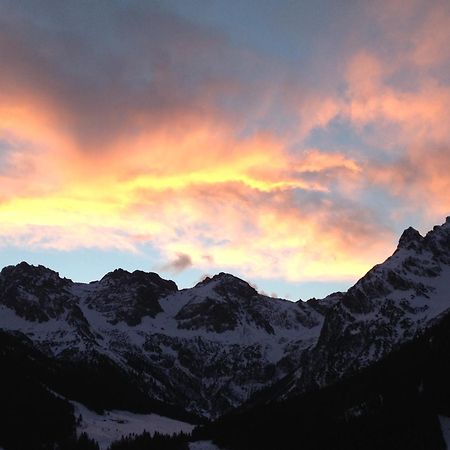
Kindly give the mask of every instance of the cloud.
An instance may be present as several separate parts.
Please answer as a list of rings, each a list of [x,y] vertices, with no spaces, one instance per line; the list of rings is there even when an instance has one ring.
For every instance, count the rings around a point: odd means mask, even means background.
[[[118,1],[108,2],[108,7],[83,7],[71,2],[60,4],[51,1],[25,2],[20,4],[6,1],[5,13],[0,20],[0,58],[6,62],[0,75],[2,105],[9,106],[8,112],[26,109],[42,111],[61,133],[70,137],[71,144],[79,151],[90,153],[108,152],[116,140],[127,140],[138,134],[166,128],[180,133],[190,126],[190,121],[215,116],[215,120],[239,121],[241,105],[245,104],[245,114],[260,107],[258,96],[274,72],[269,63],[248,52],[230,47],[226,36],[212,28],[191,23],[155,3],[130,2],[127,6]],[[260,65],[259,76],[255,77],[254,72]]]
[[[384,189],[397,199],[398,209],[422,216],[422,223],[433,224],[450,212],[450,203],[445,193],[449,186],[448,178],[445,174],[450,165],[450,133],[446,119],[450,114],[450,85],[445,75],[450,67],[450,55],[444,48],[444,42],[449,35],[450,25],[450,7],[448,2],[435,1],[430,4],[415,0],[406,11],[403,5],[393,3],[376,16],[387,43],[387,51],[365,49],[352,56],[346,72],[346,104],[341,113],[356,129],[361,137],[372,146],[379,149],[377,154],[366,158],[365,162],[361,163],[367,176],[367,190],[374,186]]]
[[[0,172],[0,246],[11,245],[69,251],[81,247],[118,249],[129,252],[141,252],[150,245],[167,263],[163,270],[181,271],[194,267],[209,273],[212,265],[251,276],[292,280],[349,279],[361,274],[392,251],[397,231],[390,223],[399,210],[418,211],[428,221],[450,209],[448,197],[450,88],[439,72],[450,61],[443,47],[444,24],[450,23],[447,9],[440,2],[411,33],[409,25],[417,20],[417,14],[403,14],[391,3],[356,23],[335,72],[325,65],[313,83],[296,66],[276,64],[266,55],[234,45],[226,34],[184,19],[156,4],[134,2],[125,10],[120,2],[111,2],[109,8],[79,8],[69,2],[38,2],[33,14],[16,2],[3,2],[5,14],[0,15],[0,57],[4,62],[0,76],[0,144],[2,168]],[[368,17],[374,18],[375,44],[362,33]],[[390,21],[396,13],[402,21],[397,30]],[[441,30],[435,42],[430,32],[434,26]]]
[[[162,270],[168,271],[172,271],[177,273],[189,268],[193,265],[193,262],[190,256],[186,254],[182,253],[177,253],[175,258],[163,266],[162,265]]]

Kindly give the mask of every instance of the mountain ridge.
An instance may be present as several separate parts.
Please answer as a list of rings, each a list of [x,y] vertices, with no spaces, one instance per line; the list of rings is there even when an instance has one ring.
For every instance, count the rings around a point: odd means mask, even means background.
[[[194,287],[180,290],[175,283],[152,272],[117,270],[108,273],[99,280],[88,283],[74,282],[43,266],[32,266],[26,263],[5,267],[0,273],[0,329],[8,333],[22,333],[39,350],[62,365],[93,364],[97,361],[105,361],[127,377],[149,398],[201,417],[215,418],[246,403],[258,392],[276,387],[276,397],[268,395],[268,399],[284,399],[331,384],[380,360],[427,328],[450,308],[450,216],[446,221],[423,236],[411,227],[404,231],[392,256],[374,267],[346,292],[329,294],[325,299],[292,302],[259,294],[247,281],[223,272],[198,282]]]
[[[77,283],[67,279],[62,279],[53,271],[22,263],[5,269],[0,274],[0,328],[9,331],[18,331],[31,338],[37,347],[51,357],[64,361],[83,360],[102,355],[107,357],[122,369],[142,372],[143,384],[156,400],[177,404],[191,412],[209,415],[234,407],[254,391],[265,385],[275,371],[275,365],[282,357],[293,367],[297,364],[294,350],[305,344],[305,340],[297,342],[296,330],[318,328],[320,316],[314,309],[284,300],[272,300],[260,294],[246,282],[229,274],[221,273],[187,290],[178,290],[175,284],[150,273],[117,270],[106,274],[101,280],[89,283]],[[272,338],[277,334],[277,342]]]

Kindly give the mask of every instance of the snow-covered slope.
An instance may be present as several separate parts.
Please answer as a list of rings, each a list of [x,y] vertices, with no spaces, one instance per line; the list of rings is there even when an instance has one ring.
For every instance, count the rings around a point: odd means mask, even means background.
[[[439,416],[439,419],[442,431],[443,436],[446,446],[447,450],[448,449],[450,448],[450,418],[445,416]]]

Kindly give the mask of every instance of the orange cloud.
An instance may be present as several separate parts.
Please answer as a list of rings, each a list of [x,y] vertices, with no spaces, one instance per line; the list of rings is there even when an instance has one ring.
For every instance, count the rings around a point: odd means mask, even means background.
[[[407,35],[392,32],[393,46],[408,42],[407,50],[395,58],[366,51],[360,52],[351,59],[346,76],[348,88],[348,101],[343,113],[353,125],[357,126],[361,135],[373,146],[377,146],[388,155],[375,161],[368,159],[363,166],[371,185],[383,187],[405,204],[400,208],[408,213],[420,211],[427,223],[437,222],[450,212],[450,202],[447,193],[450,186],[447,174],[450,167],[450,132],[447,119],[450,115],[450,84],[442,78],[438,68],[450,64],[450,53],[443,48],[444,36],[448,35],[450,28],[450,7],[448,3],[436,2],[432,8],[425,8],[424,17],[419,26],[411,28]],[[390,25],[392,18],[382,17],[383,26]],[[424,6],[422,2],[415,2],[416,13]],[[410,14],[407,21],[416,15]],[[370,133],[365,132],[370,126]]]
[[[350,66],[348,78],[350,98],[347,109],[348,118],[354,123],[363,126],[372,122],[378,129],[377,137],[382,138],[386,134],[385,129],[389,133],[383,144],[388,140],[393,144],[400,144],[407,145],[416,140],[435,142],[441,142],[447,140],[450,136],[449,129],[444,118],[450,113],[450,87],[441,85],[434,80],[427,77],[422,78],[418,87],[412,91],[405,91],[400,88],[393,87],[388,84],[387,75],[392,75],[387,67],[387,73],[383,75],[383,63],[374,56],[365,54],[356,56]],[[392,126],[396,126],[396,131],[392,132]]]
[[[283,142],[269,134],[239,138],[234,136],[233,129],[218,121],[202,121],[188,120],[189,125],[184,132],[171,132],[166,127],[154,128],[128,139],[119,139],[103,152],[87,153],[75,147],[70,135],[53,131],[58,128],[44,113],[37,118],[31,113],[11,122],[1,130],[28,142],[18,153],[32,160],[33,170],[23,174],[19,183],[10,177],[1,177],[2,189],[11,194],[0,205],[1,237],[3,243],[67,250],[80,247],[115,248],[138,253],[141,242],[150,242],[169,260],[180,254],[189,255],[193,264],[206,270],[211,261],[223,267],[238,268],[252,276],[283,277],[293,280],[321,277],[332,279],[348,278],[368,268],[370,258],[369,249],[380,251],[380,242],[358,233],[366,241],[365,252],[357,251],[345,241],[355,232],[355,224],[347,221],[348,230],[344,231],[338,226],[325,226],[330,217],[325,211],[334,207],[330,203],[315,203],[307,197],[294,208],[296,192],[326,196],[331,182],[343,173],[358,174],[361,170],[356,162],[338,153],[327,154],[317,149],[295,154],[287,152]]]

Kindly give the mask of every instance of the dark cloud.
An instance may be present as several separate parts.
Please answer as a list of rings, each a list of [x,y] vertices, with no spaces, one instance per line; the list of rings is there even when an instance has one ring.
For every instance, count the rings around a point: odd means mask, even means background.
[[[175,258],[163,266],[162,265],[162,270],[170,271],[175,272],[180,272],[193,266],[193,263],[192,258],[188,255],[184,253],[177,253]]]
[[[259,79],[272,73],[270,65],[243,51],[230,46],[226,35],[209,27],[193,23],[165,9],[156,2],[78,2],[34,1],[16,2],[0,0],[0,59],[2,63],[0,82],[3,91],[15,96],[33,97],[50,110],[59,121],[58,126],[70,133],[80,149],[99,152],[120,136],[134,135],[158,127],[176,126],[180,118],[204,117],[216,114],[219,118],[228,115],[227,120],[234,120],[244,104],[247,113],[260,102],[261,88]]]

